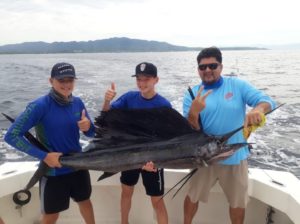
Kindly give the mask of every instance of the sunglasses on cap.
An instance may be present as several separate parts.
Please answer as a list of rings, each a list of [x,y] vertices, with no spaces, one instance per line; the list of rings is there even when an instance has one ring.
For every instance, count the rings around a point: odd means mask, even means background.
[[[211,63],[209,64],[199,64],[198,66],[199,70],[204,71],[208,68],[207,67],[211,70],[213,70],[217,69],[217,68],[219,65],[219,63]]]

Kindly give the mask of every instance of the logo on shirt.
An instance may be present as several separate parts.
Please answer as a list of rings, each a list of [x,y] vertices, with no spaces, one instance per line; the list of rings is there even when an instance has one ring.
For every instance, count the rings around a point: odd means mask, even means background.
[[[80,117],[81,115],[81,113],[79,112],[75,112],[74,115],[76,117]]]
[[[230,100],[233,96],[233,93],[232,92],[228,92],[227,94],[226,92],[225,98],[226,100]]]

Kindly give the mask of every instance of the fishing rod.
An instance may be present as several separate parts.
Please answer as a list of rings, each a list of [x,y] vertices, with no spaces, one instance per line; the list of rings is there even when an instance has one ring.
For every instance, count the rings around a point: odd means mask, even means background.
[[[281,186],[284,187],[284,184],[278,181],[277,181],[273,178],[263,169],[262,169],[265,174],[270,178],[271,182]]]

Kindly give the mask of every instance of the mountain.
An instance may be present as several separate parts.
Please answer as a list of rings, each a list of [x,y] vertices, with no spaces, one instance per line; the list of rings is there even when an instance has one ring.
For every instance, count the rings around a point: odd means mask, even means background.
[[[300,43],[295,43],[291,44],[277,45],[267,45],[261,47],[266,47],[270,49],[277,50],[300,50]]]
[[[151,41],[136,39],[132,39],[124,37],[120,38],[115,37],[115,38],[104,39],[100,40],[88,41],[82,41],[78,42],[74,41],[68,42],[55,42],[51,43],[41,42],[28,42],[17,44],[12,44],[8,45],[0,46],[0,54],[28,54],[35,53],[39,54],[50,53],[85,53],[108,52],[156,52],[179,51],[198,51],[202,49],[201,47],[190,47],[178,46],[174,45],[164,42],[155,41]],[[223,50],[255,50],[260,48],[246,48],[241,47],[237,48],[220,48]]]
[[[100,40],[90,41],[82,41],[78,42],[74,41],[68,42],[55,42],[51,43],[41,42],[29,42],[18,44],[12,44],[8,45],[0,46],[0,53],[84,53],[107,52],[142,52],[151,51],[155,52],[172,51],[181,51],[198,50],[201,48],[191,48],[180,46],[176,46],[165,42],[151,41],[135,39],[124,38],[112,38]]]

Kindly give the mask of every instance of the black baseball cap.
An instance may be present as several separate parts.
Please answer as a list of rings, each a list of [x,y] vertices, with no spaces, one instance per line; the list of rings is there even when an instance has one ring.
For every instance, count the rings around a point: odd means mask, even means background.
[[[131,76],[134,77],[135,77],[139,75],[144,75],[148,76],[157,77],[157,68],[154,64],[146,62],[141,62],[143,63],[138,64],[135,69],[135,74]]]
[[[67,78],[65,77],[73,78],[75,79],[76,77],[75,70],[74,66],[68,63],[62,62],[63,63],[58,63],[54,65],[51,71],[51,78],[60,79]]]

